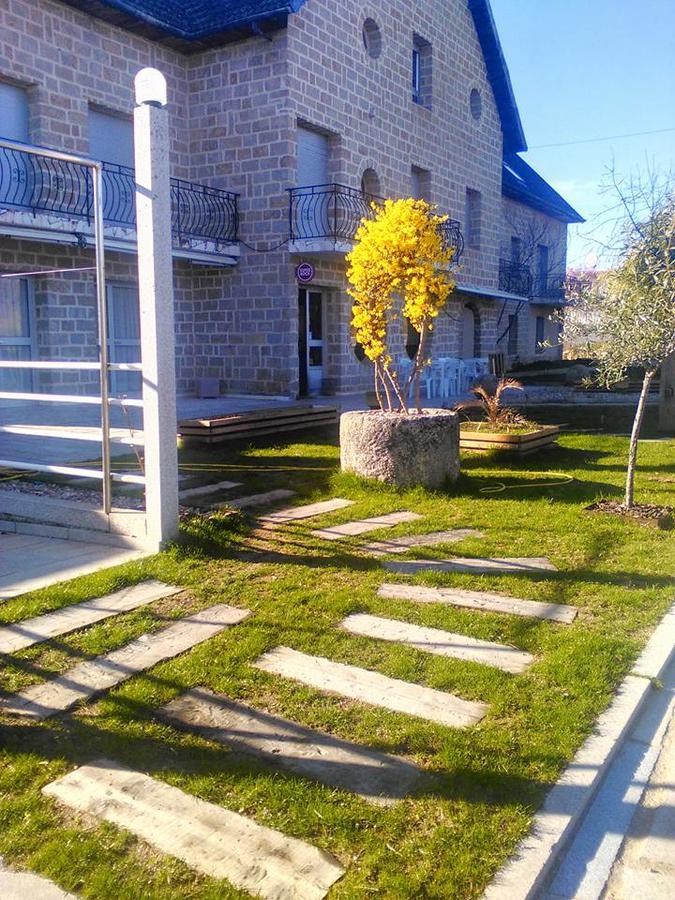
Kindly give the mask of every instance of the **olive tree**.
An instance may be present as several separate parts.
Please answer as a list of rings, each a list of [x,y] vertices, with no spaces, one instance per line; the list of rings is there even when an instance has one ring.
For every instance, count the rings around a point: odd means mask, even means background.
[[[577,315],[565,316],[563,340],[577,343],[585,337],[589,324],[592,329],[600,379],[607,387],[623,379],[629,367],[636,366],[645,370],[631,433],[626,477],[625,506],[629,508],[634,505],[634,481],[639,438],[649,390],[657,370],[675,350],[675,186],[672,178],[620,181],[612,174],[613,185],[618,195],[622,215],[618,232],[617,266],[591,280],[571,280],[568,285],[568,295]]]

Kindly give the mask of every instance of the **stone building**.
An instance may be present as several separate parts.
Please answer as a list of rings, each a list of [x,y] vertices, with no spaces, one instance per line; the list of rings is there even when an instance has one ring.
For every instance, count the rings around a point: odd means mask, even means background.
[[[1,0],[0,5],[0,137],[88,155],[105,161],[105,207],[110,346],[112,361],[135,361],[139,351],[133,195],[132,80],[140,67],[151,65],[165,72],[170,90],[177,382],[180,394],[193,395],[205,379],[217,379],[223,392],[294,396],[358,392],[371,384],[370,368],[356,357],[350,333],[350,302],[345,290],[345,254],[371,197],[424,196],[450,217],[448,240],[457,248],[456,289],[434,333],[435,354],[469,357],[504,354],[506,361],[533,359],[551,333],[550,311],[561,303],[568,223],[581,221],[579,215],[520,158],[526,143],[488,0],[246,0]],[[0,150],[0,272],[49,274],[0,279],[0,353],[3,358],[92,359],[97,354],[90,191],[84,172],[69,164],[37,162],[19,151]],[[1,371],[2,390],[37,390],[52,385],[87,391],[80,372]],[[134,392],[138,374],[117,372],[112,392]],[[312,281],[301,285],[296,274],[300,263],[311,263]]]

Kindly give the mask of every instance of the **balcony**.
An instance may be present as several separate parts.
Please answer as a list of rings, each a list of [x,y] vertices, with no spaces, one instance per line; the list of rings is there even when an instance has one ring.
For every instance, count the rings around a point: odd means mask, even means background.
[[[93,234],[93,211],[92,182],[87,170],[78,164],[47,157],[40,157],[12,148],[0,146],[0,218],[5,233],[20,234],[22,228],[48,240],[56,233],[77,236],[82,244]],[[171,177],[172,233],[176,255],[191,258],[238,255],[238,215],[237,194]],[[134,243],[136,223],[134,170],[124,166],[103,162],[103,216],[106,229],[106,244],[115,249],[133,249],[129,245]]]
[[[522,264],[512,262],[504,259],[500,259],[499,264],[499,290],[518,296],[525,298],[530,298],[532,291],[532,275],[529,267]]]
[[[564,304],[566,297],[566,289],[565,291],[566,278],[565,274],[551,274],[547,275],[541,275],[534,278],[532,296],[534,301],[553,304]]]
[[[345,254],[351,250],[354,244],[356,232],[362,219],[372,216],[372,206],[383,203],[383,198],[343,185],[333,183],[329,184],[306,186],[289,189],[289,249],[291,253]],[[457,262],[464,248],[464,241],[459,221],[449,219],[441,226],[446,244],[455,250],[453,265]]]

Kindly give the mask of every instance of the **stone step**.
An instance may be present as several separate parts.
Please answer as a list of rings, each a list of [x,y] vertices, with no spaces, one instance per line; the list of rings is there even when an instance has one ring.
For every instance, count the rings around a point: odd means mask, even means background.
[[[482,558],[458,558],[439,560],[385,561],[382,565],[389,571],[399,574],[415,574],[426,571],[467,573],[478,574],[489,574],[512,573],[534,574],[558,570],[546,557]]]
[[[380,529],[389,528],[399,524],[415,521],[424,517],[414,512],[402,511],[357,521],[349,522],[324,529],[318,529],[311,532],[312,536],[318,537],[327,540],[338,540]]]
[[[146,670],[160,662],[175,657],[217,634],[227,627],[238,623],[250,615],[250,610],[236,608],[224,604],[214,606],[180,620],[157,632],[143,635],[125,646],[80,664],[49,682],[34,685],[15,695],[0,699],[0,712],[40,720],[67,710],[82,700],[86,700]]]
[[[59,609],[41,616],[8,625],[0,628],[0,653],[8,654],[68,633],[90,625],[116,615],[142,607],[162,598],[182,592],[183,588],[165,584],[158,581],[149,581],[125,588],[111,594]]]
[[[423,603],[446,604],[469,609],[509,614],[559,622],[565,624],[571,624],[578,612],[577,608],[568,605],[518,599],[486,591],[476,591],[448,588],[435,588],[416,585],[408,585],[385,583],[378,590],[378,596],[385,599],[397,599]]]
[[[228,507],[238,509],[242,509],[270,504],[280,500],[287,499],[295,495],[296,491],[284,489],[279,489],[266,492],[244,496],[214,504],[212,508],[219,509]]]
[[[420,685],[391,678],[375,672],[306,654],[282,646],[273,649],[259,658],[254,664],[259,669],[294,680],[323,691],[340,695],[364,703],[422,718],[452,727],[463,728],[476,724],[483,718],[487,710],[487,704],[464,700],[451,694]]]
[[[42,789],[45,795],[70,808],[126,829],[158,850],[181,860],[193,869],[209,877],[228,880],[237,888],[270,900],[320,900],[344,873],[344,869],[333,856],[302,841],[256,823],[251,819],[200,799],[164,782],[105,759],[78,768]]]
[[[388,554],[399,554],[407,552],[411,548],[421,546],[432,546],[441,544],[458,542],[470,538],[481,538],[485,535],[477,530],[469,528],[463,528],[417,535],[405,536],[378,541],[363,545],[360,549],[374,556],[380,556]]]
[[[341,498],[334,498],[329,500],[295,507],[289,507],[267,515],[260,517],[259,521],[264,527],[268,527],[317,516],[332,512],[353,505],[354,501]]]
[[[241,487],[242,482],[227,481],[223,481],[215,484],[211,484],[190,488],[184,489],[179,492],[179,497],[181,501],[190,498],[214,493],[220,491],[224,491],[233,489],[237,487]]]
[[[425,626],[419,626],[400,621],[383,618],[367,614],[353,614],[345,618],[341,623],[341,627],[353,634],[404,644],[429,653],[478,663],[495,667],[512,674],[522,673],[534,660],[532,655],[511,646],[478,639]]]
[[[213,693],[205,688],[196,688],[183,694],[160,709],[161,718],[176,726],[195,731],[205,738],[230,746],[236,750],[263,758],[266,762],[307,778],[360,795],[371,802],[388,803],[404,798],[421,774],[418,767],[402,758],[378,752],[327,733],[323,733],[230,699],[226,695]]]

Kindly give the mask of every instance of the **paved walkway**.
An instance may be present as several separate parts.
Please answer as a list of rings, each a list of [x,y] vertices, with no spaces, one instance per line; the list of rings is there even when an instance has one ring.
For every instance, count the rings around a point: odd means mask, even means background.
[[[36,536],[0,533],[0,600],[5,600],[21,594],[117,565],[148,555],[145,551]]]

